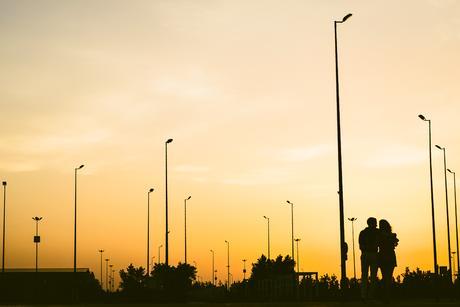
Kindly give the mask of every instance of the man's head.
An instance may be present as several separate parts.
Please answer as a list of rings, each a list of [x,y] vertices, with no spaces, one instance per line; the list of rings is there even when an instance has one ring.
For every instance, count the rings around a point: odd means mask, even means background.
[[[367,220],[367,223],[370,228],[377,228],[377,219],[373,217],[369,217]]]

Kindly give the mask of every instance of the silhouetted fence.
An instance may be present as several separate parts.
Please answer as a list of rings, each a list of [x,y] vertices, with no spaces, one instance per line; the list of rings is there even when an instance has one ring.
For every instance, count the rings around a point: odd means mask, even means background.
[[[102,291],[98,282],[92,273],[87,269],[78,269],[75,274],[72,269],[40,269],[37,273],[35,270],[19,269],[9,269],[0,274],[0,302],[5,303],[54,303],[78,301],[95,301],[101,298]]]
[[[346,300],[355,301],[360,299],[360,290],[361,284],[359,280],[350,280],[346,288],[341,289],[338,279],[333,275],[327,275],[319,276],[314,273],[302,273],[271,275],[258,275],[264,277],[257,279],[249,279],[232,284],[229,291],[223,284],[215,285],[208,282],[204,283],[196,282],[194,267],[182,264],[176,267],[157,266],[149,277],[144,273],[144,269],[131,266],[125,271],[121,271],[121,289],[115,293],[107,293],[103,291],[92,273],[85,269],[81,269],[75,274],[71,270],[41,270],[37,273],[33,270],[7,270],[4,274],[0,273],[0,304],[37,303],[100,302],[194,302],[198,301],[205,302],[307,301],[331,301]],[[437,276],[429,272],[425,272],[418,269],[414,271],[406,269],[405,273],[397,277],[391,292],[392,299],[396,300],[411,299],[449,300],[460,299],[460,282],[451,283],[448,276]],[[376,298],[382,298],[378,284]]]

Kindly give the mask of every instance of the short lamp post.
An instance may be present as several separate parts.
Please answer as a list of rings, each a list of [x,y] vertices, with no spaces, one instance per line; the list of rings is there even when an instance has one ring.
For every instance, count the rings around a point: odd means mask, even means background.
[[[35,268],[36,272],[38,272],[38,249],[40,241],[39,230],[39,221],[43,220],[42,219],[42,217],[39,217],[37,216],[32,218],[36,223],[36,232],[34,238],[35,247],[36,251]]]

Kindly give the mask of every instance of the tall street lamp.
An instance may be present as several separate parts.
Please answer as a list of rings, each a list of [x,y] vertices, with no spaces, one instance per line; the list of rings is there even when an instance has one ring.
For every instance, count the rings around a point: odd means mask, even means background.
[[[227,290],[231,289],[230,288],[230,267],[229,258],[230,260],[229,251],[229,246],[230,244],[226,239],[225,242],[227,245]]]
[[[299,241],[302,239],[298,238],[296,239],[295,239],[297,251],[297,272],[299,273],[300,271],[299,266],[300,268],[299,255]]]
[[[161,264],[161,249],[163,246],[164,245],[160,245],[159,247],[158,245],[158,264]]]
[[[74,273],[78,272],[77,271],[77,171],[83,168],[84,166],[83,164],[78,167],[74,169]]]
[[[422,115],[418,115],[419,118],[424,121],[428,122],[429,134],[429,158],[430,180],[431,201],[432,221],[433,250],[434,266],[434,270],[435,274],[438,274],[437,252],[436,243],[435,220],[434,197],[433,182],[432,159],[432,151],[431,128],[431,120]]]
[[[211,248],[210,252],[212,253],[212,284],[215,285],[214,276],[215,270],[214,266],[215,254],[213,250]]]
[[[356,282],[356,273],[355,256],[355,245],[354,228],[354,222],[358,219],[354,217],[351,218],[348,218],[349,222],[350,220],[352,224],[352,238],[353,256],[353,266],[354,278]]]
[[[115,271],[116,270],[112,269],[112,292],[115,292]]]
[[[149,229],[150,211],[150,194],[155,190],[152,188],[150,188],[147,193],[147,205],[148,209],[147,212],[147,260],[146,271],[146,275],[149,276],[150,272],[150,263],[149,246],[150,242],[149,244],[150,231]]]
[[[109,267],[110,268],[109,273],[109,291],[107,292],[112,292],[113,280],[112,274],[113,270],[112,271],[113,265],[114,264],[110,264]]]
[[[191,196],[188,196],[188,198],[184,199],[184,240],[185,260],[185,264],[187,264],[187,201],[191,199]]]
[[[339,198],[340,226],[340,239],[341,261],[341,283],[344,284],[346,279],[346,254],[347,250],[345,240],[344,217],[343,189],[342,164],[341,137],[340,112],[339,85],[338,60],[337,33],[337,24],[343,23],[353,15],[348,13],[341,21],[334,21],[335,47],[335,61],[336,83],[336,100],[337,122],[337,132],[338,154],[338,169],[339,191],[338,190]]]
[[[454,250],[452,253],[453,268],[453,275],[455,276],[456,275],[455,272],[455,264],[454,257],[455,259],[455,254],[457,254]]]
[[[291,205],[291,251],[292,259],[294,260],[295,255],[294,254],[294,221],[293,208],[294,204],[288,200],[286,202]]]
[[[100,279],[101,289],[103,289],[103,254],[104,250],[102,249],[98,250],[98,251],[100,254]]]
[[[106,289],[107,293],[109,291],[108,276],[109,269],[108,268],[108,264],[110,259],[106,258],[105,260],[106,264]]]
[[[268,229],[267,232],[268,238],[268,242],[267,240],[268,244],[267,253],[268,259],[270,259],[270,218],[266,216],[262,216],[267,220],[267,225]]]
[[[457,206],[456,187],[456,177],[455,172],[451,171],[453,170],[448,169],[448,170],[452,175],[453,173],[454,181],[454,192],[455,210],[455,218],[456,236],[456,248],[457,254],[456,252],[457,262],[457,270],[459,270],[460,266],[460,259],[458,251],[459,251],[459,246],[458,229],[457,210]]]
[[[446,207],[447,223],[448,251],[449,271],[452,277],[452,265],[450,260],[451,255],[450,234],[449,212],[448,199],[447,177],[446,153],[446,149],[445,148],[438,145],[435,145],[437,148],[443,151],[444,161],[444,165],[445,185]]]
[[[165,220],[166,218],[165,225],[165,264],[169,266],[169,243],[168,238],[169,234],[168,219],[168,144],[172,142],[174,140],[172,139],[168,139],[165,143],[165,208],[166,215]]]
[[[5,266],[5,234],[6,226],[5,228],[6,222],[6,195],[7,181],[3,181],[2,183],[3,187],[3,230],[2,237],[3,235],[2,246],[2,272],[4,272]]]
[[[38,246],[40,242],[39,229],[39,221],[42,220],[42,217],[38,217],[32,217],[32,218],[36,223],[36,233],[34,237],[34,242],[36,246],[36,256],[35,267],[37,273],[38,271]]]

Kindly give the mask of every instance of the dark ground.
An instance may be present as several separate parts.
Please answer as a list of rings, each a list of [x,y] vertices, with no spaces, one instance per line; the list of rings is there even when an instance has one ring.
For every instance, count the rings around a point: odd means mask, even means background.
[[[390,306],[413,307],[419,306],[426,307],[436,306],[437,307],[445,307],[460,306],[460,302],[456,301],[445,301],[441,302],[425,301],[402,301],[385,304],[379,301],[365,303],[359,302],[349,302],[345,303],[333,302],[310,302],[294,303],[290,302],[262,303],[195,303],[173,304],[99,304],[77,305],[53,305],[56,307],[63,306],[72,306],[77,307],[77,306],[100,307],[125,307],[129,306],[142,307],[181,307],[185,306],[194,307],[238,307],[285,307],[283,306],[292,307],[337,307],[344,306],[342,307],[363,306]]]

